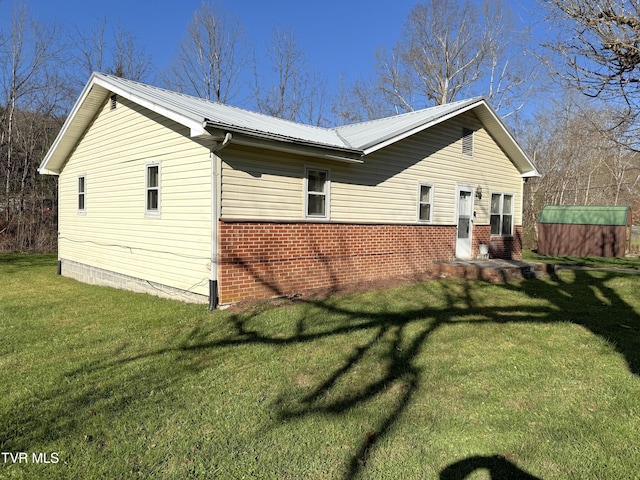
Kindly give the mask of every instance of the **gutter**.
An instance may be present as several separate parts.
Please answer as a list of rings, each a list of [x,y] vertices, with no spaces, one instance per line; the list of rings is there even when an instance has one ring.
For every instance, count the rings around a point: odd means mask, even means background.
[[[210,154],[211,162],[211,190],[212,194],[211,217],[212,238],[211,241],[211,271],[209,283],[209,304],[208,308],[211,312],[219,306],[218,281],[218,253],[219,249],[218,242],[218,227],[221,180],[220,182],[221,168],[221,159],[217,154],[231,142],[232,138],[232,134],[228,131],[224,136],[223,140],[215,145],[211,150]]]
[[[202,124],[204,129],[208,131],[214,139],[219,140],[226,146],[223,139],[232,132],[236,135],[233,139],[234,144],[306,156],[335,161],[360,164],[364,162],[362,158],[364,154],[363,150],[314,142],[282,135],[272,134],[250,129],[213,122],[205,119]]]

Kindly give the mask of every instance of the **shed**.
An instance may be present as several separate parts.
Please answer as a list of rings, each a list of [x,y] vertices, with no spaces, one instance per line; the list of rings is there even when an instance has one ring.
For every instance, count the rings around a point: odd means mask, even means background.
[[[629,251],[631,239],[632,214],[629,206],[548,205],[541,210],[538,222],[538,254],[583,256],[622,257]]]

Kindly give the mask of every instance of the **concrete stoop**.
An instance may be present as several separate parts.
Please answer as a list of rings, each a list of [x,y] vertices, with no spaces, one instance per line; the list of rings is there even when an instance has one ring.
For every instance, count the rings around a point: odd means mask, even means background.
[[[435,274],[441,277],[450,277],[481,280],[494,283],[507,282],[512,280],[541,278],[549,275],[551,269],[554,267],[543,263],[530,263],[513,260],[490,259],[488,260],[457,260],[450,262],[435,263],[433,267]]]

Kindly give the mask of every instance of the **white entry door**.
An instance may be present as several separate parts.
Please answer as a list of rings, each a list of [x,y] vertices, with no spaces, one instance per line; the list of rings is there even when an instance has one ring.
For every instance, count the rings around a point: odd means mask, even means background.
[[[473,217],[473,187],[467,186],[458,186],[457,191],[457,228],[456,251],[456,258],[470,258],[471,254]]]

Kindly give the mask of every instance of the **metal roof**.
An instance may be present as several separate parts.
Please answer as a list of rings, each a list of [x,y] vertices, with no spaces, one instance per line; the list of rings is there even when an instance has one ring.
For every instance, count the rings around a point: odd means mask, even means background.
[[[396,140],[399,135],[408,136],[426,128],[434,121],[439,123],[453,114],[457,115],[471,106],[480,102],[483,98],[475,98],[456,102],[371,121],[342,126],[335,129],[346,143],[359,149],[370,152],[387,144],[389,140]]]
[[[285,146],[295,147],[300,152],[337,160],[361,163],[365,156],[377,150],[469,110],[474,111],[494,138],[514,163],[523,177],[539,175],[533,164],[514,139],[510,132],[483,98],[474,98],[373,121],[332,128],[315,127],[273,117],[128,80],[99,73],[93,73],[52,146],[41,164],[39,171],[46,174],[59,174],[64,163],[101,106],[111,94],[116,94],[188,127],[193,137],[230,133],[246,140],[259,139],[265,148],[281,149]]]
[[[574,205],[570,206],[564,205],[551,205],[543,207],[541,211],[538,222],[548,224],[570,224],[619,226],[627,224],[627,217],[630,212],[630,206],[594,206]]]

